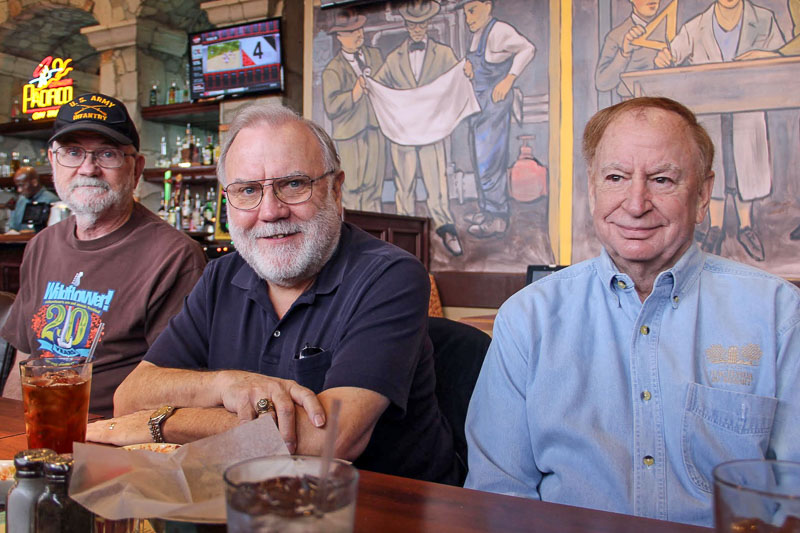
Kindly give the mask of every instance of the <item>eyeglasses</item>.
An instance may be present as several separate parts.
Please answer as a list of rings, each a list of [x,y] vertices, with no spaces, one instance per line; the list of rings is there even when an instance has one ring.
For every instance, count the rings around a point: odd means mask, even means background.
[[[230,205],[237,209],[244,210],[252,210],[259,206],[263,198],[265,187],[272,186],[273,193],[278,200],[287,205],[296,205],[307,201],[312,197],[313,183],[320,180],[335,172],[328,171],[318,177],[313,179],[308,176],[301,174],[255,181],[245,181],[232,183],[223,189]]]
[[[103,168],[112,169],[118,168],[122,166],[126,156],[135,157],[134,154],[128,154],[119,149],[111,148],[106,148],[94,151],[84,149],[80,147],[59,147],[55,152],[57,162],[63,166],[68,167],[80,167],[88,154],[92,154],[97,165]]]

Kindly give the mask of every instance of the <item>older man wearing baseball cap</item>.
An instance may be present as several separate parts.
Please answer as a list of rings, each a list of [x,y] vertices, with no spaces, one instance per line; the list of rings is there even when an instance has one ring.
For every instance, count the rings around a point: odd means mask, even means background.
[[[99,324],[104,324],[95,358],[90,411],[107,416],[112,416],[114,390],[136,365],[171,317],[181,309],[183,300],[203,272],[205,257],[200,246],[190,238],[174,229],[135,201],[133,193],[145,165],[145,157],[139,153],[140,141],[136,127],[123,103],[109,96],[94,93],[82,95],[61,107],[54,123],[48,153],[57,194],[74,213],[69,218],[42,231],[27,245],[21,269],[21,287],[10,315],[0,334],[16,348],[18,362],[30,356],[83,356],[99,332]],[[21,394],[18,376],[12,371],[4,390],[4,396],[17,397]]]

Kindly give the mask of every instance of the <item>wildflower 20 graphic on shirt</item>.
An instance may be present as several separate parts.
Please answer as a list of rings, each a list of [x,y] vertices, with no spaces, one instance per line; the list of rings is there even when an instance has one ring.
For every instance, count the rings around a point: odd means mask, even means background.
[[[101,315],[109,309],[115,291],[110,289],[104,293],[91,290],[79,289],[83,272],[78,272],[68,286],[56,280],[48,282],[40,309],[33,316],[31,326],[38,340],[41,356],[48,357],[59,356],[64,357],[87,356],[92,341],[101,322]]]

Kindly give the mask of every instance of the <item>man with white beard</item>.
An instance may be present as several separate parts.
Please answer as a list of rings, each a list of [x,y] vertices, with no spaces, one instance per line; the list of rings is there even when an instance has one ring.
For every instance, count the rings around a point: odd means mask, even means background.
[[[232,123],[218,166],[218,177],[226,193],[231,236],[238,251],[210,263],[182,310],[115,394],[115,419],[91,425],[87,439],[120,445],[151,440],[183,443],[226,430],[266,412],[274,418],[291,454],[317,455],[321,454],[326,416],[335,400],[342,402],[335,456],[353,461],[358,468],[435,481],[452,483],[457,478],[451,431],[437,406],[432,346],[427,334],[428,275],[415,257],[341,220],[343,172],[331,138],[320,127],[282,106],[254,105],[243,109]]]
[[[17,349],[17,362],[32,356],[84,357],[98,334],[100,322],[104,324],[94,360],[90,412],[112,416],[114,390],[141,360],[148,348],[182,306],[184,299],[202,273],[205,263],[204,253],[198,244],[160,219],[134,200],[133,192],[145,166],[145,157],[139,153],[139,134],[122,102],[102,94],[85,94],[62,106],[54,123],[48,154],[58,195],[70,207],[73,216],[40,232],[26,247],[20,275],[21,286],[9,318],[0,334]],[[21,394],[18,371],[14,367],[4,388],[4,396],[20,398]]]

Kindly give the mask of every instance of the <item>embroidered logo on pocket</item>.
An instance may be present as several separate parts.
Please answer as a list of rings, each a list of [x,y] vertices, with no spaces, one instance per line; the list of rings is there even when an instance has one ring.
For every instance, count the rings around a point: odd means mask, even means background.
[[[740,368],[730,366],[724,369],[714,369],[710,371],[711,383],[722,383],[738,385],[750,385],[753,380],[753,372],[745,368],[760,366],[760,360],[763,354],[762,350],[758,345],[750,343],[740,347],[736,346],[731,346],[726,349],[721,345],[717,344],[711,346],[704,352],[709,365],[736,365]]]

